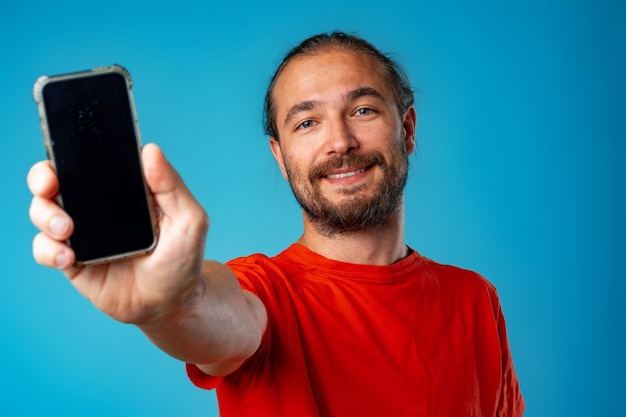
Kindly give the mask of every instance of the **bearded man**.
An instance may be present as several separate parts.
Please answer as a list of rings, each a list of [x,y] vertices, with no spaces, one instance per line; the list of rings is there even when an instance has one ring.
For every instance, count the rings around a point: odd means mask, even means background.
[[[151,255],[80,269],[73,268],[74,252],[64,242],[72,234],[73,222],[54,200],[59,184],[49,162],[37,163],[27,178],[34,195],[30,219],[42,231],[34,240],[34,258],[42,264],[63,270],[78,290],[112,318],[137,325],[160,349],[187,363],[187,373],[196,386],[217,391],[221,416],[522,416],[524,405],[510,352],[502,310],[495,288],[479,274],[426,259],[406,244],[404,238],[404,192],[408,171],[408,157],[415,149],[416,116],[410,84],[402,68],[364,39],[338,32],[308,38],[287,54],[270,83],[265,100],[265,128],[273,155],[302,209],[304,229],[300,239],[277,256],[251,255],[223,263],[202,260],[209,219],[155,144],[143,149],[144,175],[159,207],[160,241]]]

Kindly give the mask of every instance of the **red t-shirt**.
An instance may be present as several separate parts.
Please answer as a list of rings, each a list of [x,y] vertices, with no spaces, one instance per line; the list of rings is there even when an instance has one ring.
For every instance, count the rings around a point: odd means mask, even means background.
[[[523,414],[524,404],[510,354],[504,319],[496,291],[490,283],[474,272],[435,263],[415,253],[389,266],[356,265],[329,260],[296,244],[272,259],[259,254],[237,259],[227,263],[240,280],[242,288],[253,292],[263,301],[268,313],[268,325],[259,350],[231,375],[219,378],[208,376],[192,365],[187,365],[188,375],[196,386],[207,389],[216,388],[221,416],[296,416],[300,417],[359,416],[406,416],[451,417],[484,416],[517,417]]]

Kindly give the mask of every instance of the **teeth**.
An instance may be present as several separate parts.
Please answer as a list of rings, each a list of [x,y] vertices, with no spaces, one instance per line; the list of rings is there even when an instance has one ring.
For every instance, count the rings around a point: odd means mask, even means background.
[[[356,175],[365,171],[365,169],[360,169],[360,170],[349,172],[337,174],[332,174],[327,176],[327,178],[332,179],[340,179],[350,177]]]

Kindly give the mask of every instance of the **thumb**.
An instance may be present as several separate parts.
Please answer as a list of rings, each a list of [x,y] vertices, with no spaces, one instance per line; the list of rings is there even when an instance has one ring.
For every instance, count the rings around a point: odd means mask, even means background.
[[[175,215],[179,213],[183,210],[200,209],[199,205],[189,191],[181,177],[173,167],[166,159],[160,148],[154,144],[147,144],[142,151],[142,158],[144,169],[144,173],[147,184],[154,196],[157,204],[164,215]]]

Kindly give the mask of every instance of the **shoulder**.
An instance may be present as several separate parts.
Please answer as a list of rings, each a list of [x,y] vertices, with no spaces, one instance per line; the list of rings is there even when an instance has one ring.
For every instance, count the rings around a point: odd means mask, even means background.
[[[310,256],[297,245],[294,244],[275,256],[270,256],[258,253],[247,256],[236,258],[226,263],[237,275],[262,275],[286,273],[299,270],[301,266],[311,261]]]
[[[479,273],[475,271],[452,265],[440,263],[423,257],[423,264],[424,273],[430,277],[443,292],[448,293],[456,293],[465,298],[472,296],[485,296],[492,300],[497,302],[498,298],[497,291],[495,287],[489,280]]]
[[[290,261],[288,256],[290,249],[288,249],[277,255],[272,257],[262,254],[254,254],[247,256],[236,258],[226,263],[238,279],[243,289],[250,291],[264,298],[263,294],[272,294],[276,292],[277,288],[283,286],[289,279],[288,277],[293,274],[298,267],[295,263]]]
[[[255,287],[272,282],[268,279],[272,274],[272,272],[275,268],[270,257],[262,254],[254,254],[248,256],[236,258],[226,263],[226,264],[233,272],[240,282],[243,288],[256,293]]]

